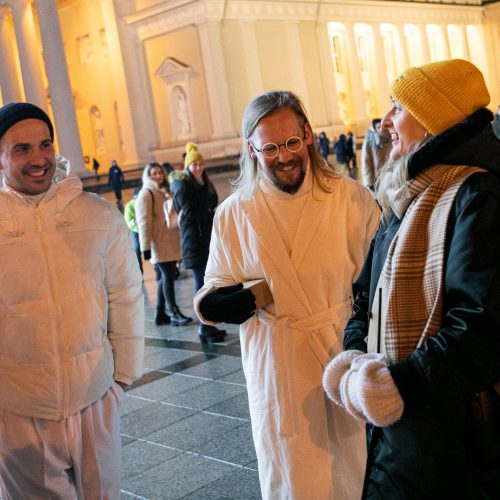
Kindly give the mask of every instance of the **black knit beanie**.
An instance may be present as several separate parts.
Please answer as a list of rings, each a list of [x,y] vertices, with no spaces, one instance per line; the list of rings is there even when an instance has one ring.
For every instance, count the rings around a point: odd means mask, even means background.
[[[0,140],[8,129],[20,121],[27,119],[37,119],[46,123],[49,129],[50,134],[52,141],[54,138],[54,133],[53,126],[49,117],[42,109],[30,103],[20,102],[22,103],[10,103],[0,108]]]

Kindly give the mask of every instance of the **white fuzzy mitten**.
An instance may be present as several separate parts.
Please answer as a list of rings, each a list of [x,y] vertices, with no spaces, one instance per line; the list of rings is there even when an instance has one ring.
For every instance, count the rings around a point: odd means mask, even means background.
[[[381,354],[368,353],[358,357],[354,360],[349,370],[342,376],[339,389],[341,400],[347,411],[356,418],[365,422],[369,422],[379,427],[391,425],[400,419],[404,409],[404,402],[387,367],[387,363]]]
[[[328,397],[338,405],[343,406],[340,396],[339,387],[340,381],[342,377],[349,369],[353,360],[358,357],[364,354],[362,351],[356,350],[351,350],[347,351],[344,351],[339,354],[329,362],[324,371],[323,378],[323,387]]]

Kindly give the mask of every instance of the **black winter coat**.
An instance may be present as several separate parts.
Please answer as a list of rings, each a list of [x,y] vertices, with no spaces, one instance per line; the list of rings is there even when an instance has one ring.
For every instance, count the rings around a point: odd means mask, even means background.
[[[180,216],[181,244],[181,250],[184,267],[188,269],[199,268],[205,269],[208,260],[210,240],[215,209],[218,203],[218,198],[216,190],[205,172],[203,172],[204,185],[200,185],[188,170],[173,172],[170,177],[172,191],[174,198],[174,205]]]
[[[432,140],[415,154],[409,166],[409,173],[412,178],[432,164],[471,165],[484,167],[488,172],[474,174],[467,179],[456,196],[448,229],[444,283],[445,282],[442,325],[440,333],[429,339],[404,362],[392,365],[388,368],[406,405],[402,418],[393,425],[381,428],[368,425],[368,459],[363,498],[387,500],[398,499],[453,499],[500,498],[500,466],[487,471],[481,470],[471,461],[470,444],[470,402],[472,395],[500,381],[500,141],[492,134],[490,112],[483,109]],[[366,350],[365,338],[368,331],[368,318],[379,278],[390,243],[397,232],[401,221],[394,217],[386,223],[382,223],[375,237],[360,277],[354,285],[355,300],[354,313],[345,330],[344,349]]]

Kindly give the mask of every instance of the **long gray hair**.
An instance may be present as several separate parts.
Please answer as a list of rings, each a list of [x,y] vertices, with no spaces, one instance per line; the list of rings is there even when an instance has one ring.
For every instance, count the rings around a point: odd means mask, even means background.
[[[298,96],[289,91],[272,90],[258,96],[249,104],[244,113],[242,121],[242,149],[239,162],[240,166],[240,175],[234,182],[235,192],[241,194],[244,199],[249,199],[253,194],[258,184],[260,174],[258,160],[250,155],[247,144],[260,120],[280,110],[289,109],[297,116],[299,124],[305,133],[305,125],[309,123],[303,105]],[[307,146],[310,160],[311,171],[321,188],[325,191],[329,191],[327,184],[327,177],[332,177],[336,175],[334,169],[327,164],[320,155],[314,142]]]

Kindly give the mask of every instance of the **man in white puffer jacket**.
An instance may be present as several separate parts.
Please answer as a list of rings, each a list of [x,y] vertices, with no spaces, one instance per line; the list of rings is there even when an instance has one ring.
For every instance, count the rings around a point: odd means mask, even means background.
[[[28,103],[12,103],[0,108],[0,172],[4,175],[0,196],[0,493],[3,498],[67,498],[118,499],[120,495],[120,445],[119,406],[124,386],[141,376],[143,358],[144,306],[139,267],[129,244],[128,231],[121,215],[111,204],[96,195],[83,192],[81,181],[69,172],[68,161],[57,164],[53,144],[53,129],[50,119],[40,108]],[[66,174],[56,167],[68,165]]]

